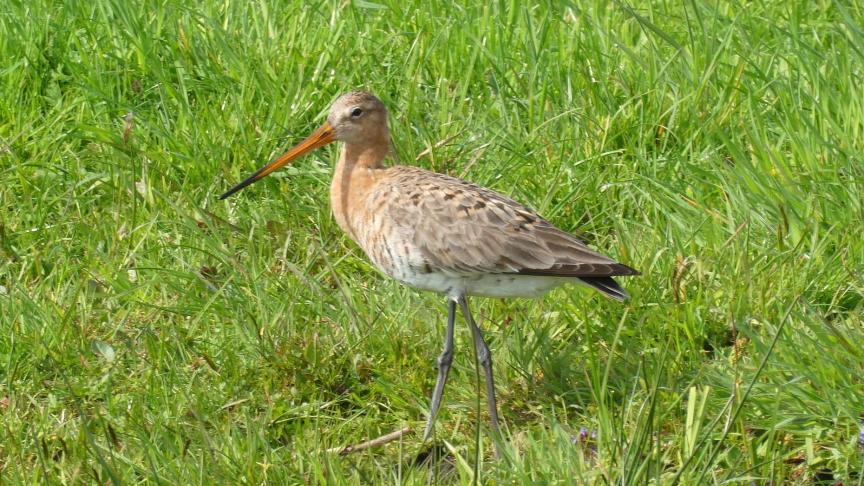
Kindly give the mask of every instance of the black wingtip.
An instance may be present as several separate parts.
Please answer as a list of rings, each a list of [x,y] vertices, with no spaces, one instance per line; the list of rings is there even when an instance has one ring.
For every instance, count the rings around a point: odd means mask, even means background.
[[[626,265],[622,264],[618,263],[620,264],[616,264],[621,268],[625,269],[630,272],[628,273],[623,273],[617,274],[615,275],[622,276],[638,276],[643,274],[640,271]]]

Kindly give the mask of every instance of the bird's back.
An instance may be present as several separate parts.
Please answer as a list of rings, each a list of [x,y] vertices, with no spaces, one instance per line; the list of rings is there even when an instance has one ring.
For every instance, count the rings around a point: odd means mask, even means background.
[[[410,166],[396,166],[380,170],[375,183],[365,196],[366,225],[355,237],[373,262],[385,273],[409,285],[445,293],[463,291],[468,294],[500,297],[540,295],[554,287],[576,279],[618,299],[626,298],[626,293],[611,277],[621,275],[635,275],[639,272],[590,249],[576,237],[558,229],[535,212],[505,196],[467,181]]]

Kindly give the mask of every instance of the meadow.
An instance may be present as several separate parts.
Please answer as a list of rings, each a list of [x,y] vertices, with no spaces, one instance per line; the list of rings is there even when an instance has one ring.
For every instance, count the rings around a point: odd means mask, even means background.
[[[432,0],[235,1],[5,0],[0,7],[0,479],[1,484],[574,484],[862,484],[864,477],[864,57],[864,5],[849,1],[771,2],[477,2],[467,6]],[[620,279],[632,296],[624,305],[582,288],[561,288],[539,300],[473,299],[472,306],[493,352],[507,455],[494,459],[467,326],[457,320],[457,353],[433,442],[424,444],[416,431],[383,446],[343,456],[328,451],[407,427],[422,431],[444,332],[445,302],[440,296],[409,289],[379,274],[331,218],[327,193],[337,146],[328,147],[222,202],[216,197],[319,125],[339,92],[370,89],[388,105],[397,160],[471,180],[514,197],[599,250],[642,271],[642,276]]]

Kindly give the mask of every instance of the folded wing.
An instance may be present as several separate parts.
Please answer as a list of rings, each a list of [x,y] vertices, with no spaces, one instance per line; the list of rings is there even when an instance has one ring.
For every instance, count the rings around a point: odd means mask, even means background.
[[[392,192],[408,197],[404,204],[387,204],[392,223],[407,233],[432,269],[458,274],[493,273],[580,278],[586,283],[616,298],[627,296],[610,276],[638,275],[639,272],[590,249],[579,239],[557,228],[530,209],[498,193],[459,179],[411,167],[397,167],[401,171],[392,177],[392,183],[403,186]]]

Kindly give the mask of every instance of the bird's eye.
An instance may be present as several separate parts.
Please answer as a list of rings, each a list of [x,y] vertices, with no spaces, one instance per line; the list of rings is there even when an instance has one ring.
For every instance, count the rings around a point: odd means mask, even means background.
[[[357,107],[358,108],[354,108],[351,112],[351,115],[353,118],[357,118],[361,116],[363,114],[363,110],[361,108]]]

